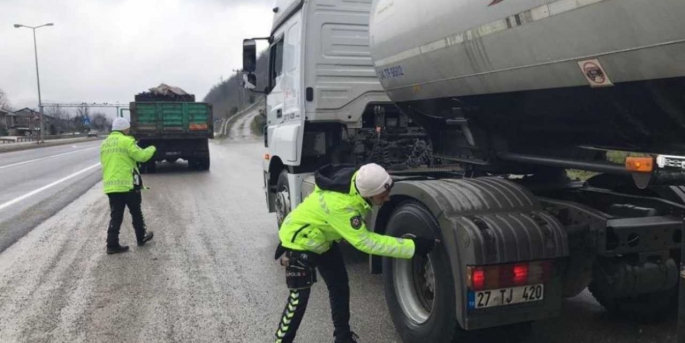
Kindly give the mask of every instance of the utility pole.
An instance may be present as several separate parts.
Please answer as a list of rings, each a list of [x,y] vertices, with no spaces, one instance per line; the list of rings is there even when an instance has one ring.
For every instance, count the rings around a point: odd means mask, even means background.
[[[241,111],[243,106],[242,93],[243,88],[241,85],[240,78],[240,74],[244,72],[243,71],[242,69],[234,69],[233,72],[235,72],[238,79],[237,86],[238,84],[238,95],[239,99],[238,112],[240,112]]]
[[[14,24],[14,28],[28,28],[33,30],[34,48],[37,81],[38,87],[39,110],[40,112],[40,136],[39,143],[44,143],[44,118],[42,101],[41,94],[39,73],[37,52],[36,33],[35,34],[36,29],[47,26],[53,26],[53,23],[49,23],[35,27],[32,27],[20,24]]]

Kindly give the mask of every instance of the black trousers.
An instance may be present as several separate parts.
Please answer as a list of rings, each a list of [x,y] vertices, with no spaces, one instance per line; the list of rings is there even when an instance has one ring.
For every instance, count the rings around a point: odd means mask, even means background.
[[[348,276],[342,254],[337,244],[333,244],[330,250],[323,254],[317,256],[317,269],[327,285],[334,326],[335,342],[345,342],[350,339],[352,334],[349,323],[350,317],[350,293]],[[291,290],[275,338],[275,343],[292,343],[305,314],[311,292],[311,288],[296,290]]]
[[[108,229],[107,240],[107,247],[115,247],[119,246],[119,237],[121,225],[123,221],[125,207],[127,206],[132,217],[132,223],[135,231],[136,237],[139,242],[144,239],[146,229],[141,208],[142,198],[140,191],[132,191],[124,193],[112,193],[108,194],[110,206],[111,217]]]

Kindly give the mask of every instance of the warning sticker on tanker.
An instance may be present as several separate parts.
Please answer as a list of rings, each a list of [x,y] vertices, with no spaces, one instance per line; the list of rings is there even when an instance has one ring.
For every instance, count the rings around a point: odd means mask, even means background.
[[[597,59],[582,61],[578,62],[579,67],[580,65],[581,70],[588,81],[591,87],[602,87],[613,86],[613,84],[609,78],[607,74]]]

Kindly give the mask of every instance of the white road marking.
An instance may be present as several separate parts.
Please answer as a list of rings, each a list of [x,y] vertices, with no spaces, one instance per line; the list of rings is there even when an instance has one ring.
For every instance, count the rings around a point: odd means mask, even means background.
[[[45,186],[30,192],[19,197],[15,199],[2,204],[0,204],[0,211],[8,207],[24,200],[30,197],[46,190],[75,177],[86,172],[96,168],[100,166],[100,162],[96,164],[88,167],[82,170],[49,184]]]
[[[99,147],[95,146],[97,147],[93,147],[65,153],[58,154],[41,158],[31,160],[17,163],[3,166],[0,166],[0,170],[12,167],[26,164],[44,160],[47,159],[71,154],[88,150],[99,148]]]

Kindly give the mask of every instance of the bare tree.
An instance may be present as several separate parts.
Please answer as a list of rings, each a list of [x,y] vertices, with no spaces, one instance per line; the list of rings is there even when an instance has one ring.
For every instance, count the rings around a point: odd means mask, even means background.
[[[95,130],[103,131],[107,129],[110,125],[110,121],[105,114],[99,112],[92,114],[91,124],[91,128]]]
[[[89,122],[91,119],[90,113],[90,109],[87,105],[83,105],[83,106],[77,108],[77,112],[76,116],[73,120],[79,122],[79,124],[77,124],[79,131],[84,131],[88,129],[85,124],[86,118],[87,118]]]
[[[0,90],[0,109],[7,110],[11,110],[11,105],[8,98],[6,93],[1,89]]]
[[[90,109],[87,105],[83,105],[83,106],[77,108],[77,116],[82,118],[80,119],[82,120],[85,118],[89,118],[90,120]]]
[[[54,118],[59,121],[65,119],[65,114],[66,114],[64,110],[58,107],[48,107],[50,108],[46,108],[45,113],[47,115]]]
[[[70,117],[68,112],[62,108],[58,107],[50,107],[46,109],[46,115],[53,118],[53,124],[58,132],[62,133],[63,132],[68,132],[69,128],[69,117]]]

